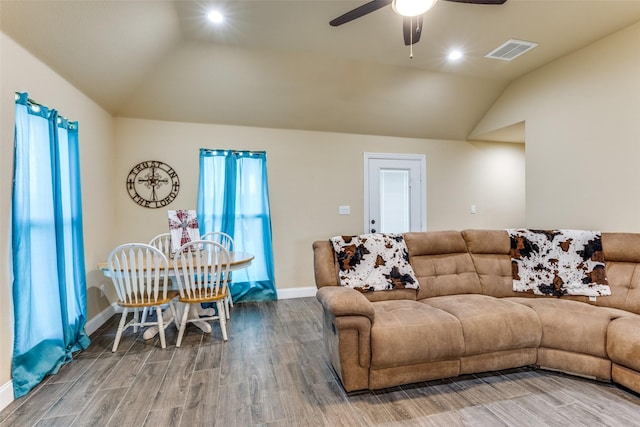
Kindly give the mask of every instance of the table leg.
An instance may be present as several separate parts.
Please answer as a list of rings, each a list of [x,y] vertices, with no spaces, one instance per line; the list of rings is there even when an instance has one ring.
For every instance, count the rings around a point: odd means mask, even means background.
[[[193,319],[198,319],[201,314],[208,314],[205,312],[201,312],[208,309],[202,309],[200,304],[191,304],[190,307],[190,317]],[[212,330],[211,325],[209,322],[202,320],[195,320],[191,322],[204,332],[207,333],[211,333]]]
[[[207,309],[203,309],[200,304],[192,304],[190,307],[190,312],[189,317],[192,319],[197,319],[202,316],[214,316],[214,308]],[[211,333],[212,329],[210,323],[206,321],[195,320],[191,322],[205,333]],[[154,338],[158,333],[160,329],[156,326],[151,326],[146,329],[143,334],[143,339],[148,340]],[[163,319],[165,326],[171,317],[170,309],[165,309],[163,313]]]
[[[148,340],[154,337],[158,334],[159,330],[158,326],[150,326],[144,331],[143,335],[143,339]],[[163,324],[167,326],[167,324],[171,318],[171,310],[168,306],[163,312]]]

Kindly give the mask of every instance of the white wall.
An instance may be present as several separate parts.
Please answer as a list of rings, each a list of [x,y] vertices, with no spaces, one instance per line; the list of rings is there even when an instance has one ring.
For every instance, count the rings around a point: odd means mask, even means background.
[[[424,153],[427,159],[427,225],[429,230],[475,228],[500,228],[521,226],[524,221],[524,150],[523,144],[466,142],[401,138],[305,131],[184,123],[118,118],[116,122],[116,140],[118,156],[116,168],[116,191],[114,204],[118,206],[114,236],[118,243],[133,240],[148,241],[152,236],[167,230],[166,209],[149,209],[140,207],[131,200],[125,190],[125,180],[129,170],[142,160],[161,160],[172,166],[180,176],[181,190],[170,209],[195,209],[197,205],[198,163],[198,148],[217,148],[263,150],[267,151],[269,184],[274,246],[275,276],[278,289],[314,286],[311,242],[340,234],[359,234],[363,232],[363,152]],[[339,205],[351,205],[351,215],[338,215]],[[470,215],[470,204],[477,204],[478,214]]]
[[[534,72],[512,83],[473,132],[483,134],[511,124],[526,121],[526,223],[528,227],[595,229],[606,231],[640,231],[640,198],[636,189],[640,178],[638,163],[640,155],[640,22]]]
[[[87,271],[89,317],[96,315],[100,305],[109,304],[105,297],[101,299],[95,286],[103,277],[91,271],[112,244],[110,234],[114,224],[115,207],[113,201],[114,128],[112,117],[71,85],[0,31],[0,200],[0,260],[0,388],[10,380],[10,373],[13,338],[10,253],[9,248],[11,207],[10,203],[13,166],[14,118],[14,95],[16,91],[29,93],[31,98],[58,111],[66,117],[79,122],[80,153],[81,157],[85,248]],[[0,395],[0,409],[3,402]]]

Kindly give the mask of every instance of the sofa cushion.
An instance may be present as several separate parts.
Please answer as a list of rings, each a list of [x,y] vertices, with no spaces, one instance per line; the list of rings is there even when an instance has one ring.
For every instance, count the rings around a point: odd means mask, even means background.
[[[457,359],[463,354],[464,346],[462,329],[459,321],[453,316],[443,311],[415,301],[382,301],[373,303],[375,314],[375,321],[372,326],[371,333],[371,365],[373,369],[386,368],[431,362]]]
[[[435,231],[433,232],[411,232],[404,235],[409,252],[412,266],[420,284],[417,299],[421,299],[429,297],[467,293],[482,293],[479,279],[461,233],[457,231]]]
[[[508,298],[508,300],[522,304],[532,308],[537,313],[542,325],[542,338],[541,347],[557,349],[605,358],[607,357],[606,343],[607,339],[607,330],[611,320],[624,315],[623,311],[594,306],[571,300],[542,298]]]
[[[610,359],[615,363],[640,372],[640,316],[633,316],[631,317],[623,317],[613,320],[609,325],[607,332],[607,352]]]
[[[464,356],[522,348],[539,347],[542,335],[542,328],[539,318],[533,310],[520,304],[511,301],[478,294],[468,294],[466,295],[454,295],[429,298],[418,302],[442,310],[455,316],[461,323],[463,332],[465,349]]]
[[[362,293],[383,290],[406,289],[418,289],[418,281],[409,262],[409,255],[403,236],[399,234],[366,234],[358,236],[337,236],[330,239],[337,256],[340,284],[358,290]]]

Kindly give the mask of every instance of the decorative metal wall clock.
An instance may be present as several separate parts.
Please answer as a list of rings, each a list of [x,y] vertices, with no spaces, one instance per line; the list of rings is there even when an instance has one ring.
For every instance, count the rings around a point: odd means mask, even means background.
[[[127,191],[132,200],[140,206],[148,208],[161,208],[170,204],[178,195],[180,184],[177,173],[170,166],[163,162],[152,160],[141,162],[134,166],[129,173],[126,182]]]

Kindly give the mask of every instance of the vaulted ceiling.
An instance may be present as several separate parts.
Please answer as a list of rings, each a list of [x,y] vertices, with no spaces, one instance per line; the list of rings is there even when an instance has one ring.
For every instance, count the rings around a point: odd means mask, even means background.
[[[389,6],[339,27],[328,26],[330,20],[366,2],[321,0],[191,1],[144,0],[0,1],[1,30],[115,116],[189,122],[212,123],[457,140],[464,140],[510,82],[533,70],[640,20],[640,0],[509,0],[502,6],[471,5],[440,0],[425,16],[421,41],[414,46],[412,60],[402,38],[402,20]],[[483,56],[510,38],[539,43],[536,48],[510,62],[488,59]],[[224,24],[214,27],[205,19],[206,11],[215,6],[228,15]],[[454,63],[446,60],[447,51],[455,47],[465,52],[462,60]]]

